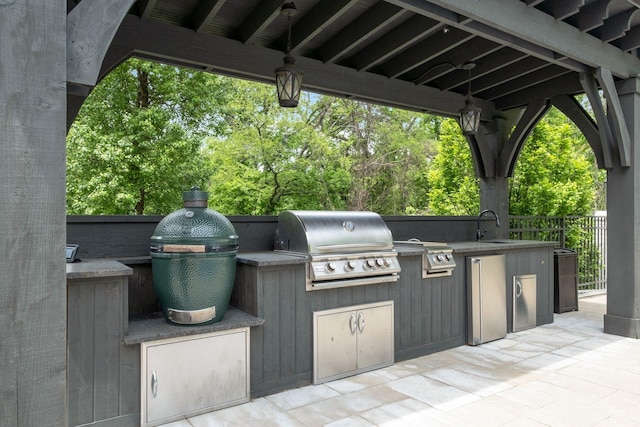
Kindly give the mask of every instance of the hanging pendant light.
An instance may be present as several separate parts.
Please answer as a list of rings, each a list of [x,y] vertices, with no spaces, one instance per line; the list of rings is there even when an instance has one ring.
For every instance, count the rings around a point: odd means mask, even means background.
[[[463,135],[473,135],[477,134],[480,125],[481,109],[474,104],[471,92],[471,70],[476,67],[474,62],[469,62],[464,64],[462,68],[469,71],[469,83],[468,92],[465,101],[465,106],[459,110],[460,122],[459,122]]]
[[[275,69],[276,87],[279,105],[283,107],[297,107],[302,85],[302,72],[295,69],[295,59],[290,55],[291,45],[291,17],[298,13],[293,2],[289,2],[282,5],[280,13],[288,17],[288,32],[286,54],[283,59],[283,65]]]

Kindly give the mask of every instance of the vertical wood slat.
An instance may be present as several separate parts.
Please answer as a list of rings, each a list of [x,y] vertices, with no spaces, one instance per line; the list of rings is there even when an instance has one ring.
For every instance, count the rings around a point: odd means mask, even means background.
[[[120,358],[119,356],[120,344],[124,335],[121,320],[124,316],[122,304],[122,287],[120,281],[94,284],[95,293],[94,344],[94,413],[95,421],[114,417],[118,415],[119,401]]]
[[[294,338],[297,336],[296,331],[297,326],[304,327],[296,323],[296,306],[295,289],[297,285],[295,281],[295,271],[290,269],[281,272],[278,286],[280,289],[279,293],[280,299],[279,303],[280,309],[280,354],[281,352],[280,362],[279,375],[284,376],[292,376],[296,374],[296,344]]]
[[[69,325],[67,341],[68,349],[68,379],[67,383],[68,403],[68,425],[73,426],[91,422],[94,418],[94,354],[93,350],[94,344],[94,336],[95,310],[94,306],[95,298],[94,286],[86,284],[68,286],[68,321]]]
[[[306,289],[298,284],[304,283],[305,279],[304,269],[296,269],[293,283],[295,284],[295,301],[296,305],[295,314],[295,321],[297,325],[295,338],[296,348],[296,374],[307,372],[311,372],[313,368],[313,360],[307,356],[312,352],[313,325],[308,313],[312,313],[311,305],[311,301],[308,297]]]
[[[261,273],[262,278],[260,286],[262,302],[260,312],[262,317],[266,320],[263,330],[264,335],[262,344],[263,358],[263,377],[265,382],[277,380],[280,376],[280,339],[281,323],[280,310],[286,308],[281,306],[280,287],[279,288],[281,270],[266,270]]]

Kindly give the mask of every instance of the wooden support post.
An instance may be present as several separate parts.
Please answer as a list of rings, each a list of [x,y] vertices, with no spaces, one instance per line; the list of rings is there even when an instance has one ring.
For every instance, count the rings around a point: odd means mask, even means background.
[[[607,198],[608,220],[607,239],[608,243],[607,282],[607,312],[604,317],[604,332],[634,338],[640,338],[640,262],[640,227],[640,158],[640,151],[636,147],[628,152],[631,154],[629,167],[623,167],[616,157],[616,166],[609,171],[607,182]],[[624,115],[625,121],[615,121],[613,125],[624,122],[629,126],[625,130],[631,137],[631,146],[640,144],[640,78],[631,78],[617,84],[616,90],[620,103],[621,111]]]
[[[0,386],[2,390],[0,402],[0,425],[16,427],[67,425],[66,392],[66,287],[65,256],[66,223],[65,218],[65,150],[66,2],[56,1],[24,0],[0,2],[0,127],[0,253]]]

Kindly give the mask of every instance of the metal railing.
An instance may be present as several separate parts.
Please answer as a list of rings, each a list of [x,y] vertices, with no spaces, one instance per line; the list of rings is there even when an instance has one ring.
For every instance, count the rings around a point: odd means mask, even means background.
[[[607,222],[607,216],[576,216],[554,217],[522,216],[510,216],[510,238],[522,240],[534,240],[556,242],[558,248],[564,248],[576,251],[578,258],[578,290],[580,294],[606,292],[607,276],[606,266],[607,256],[607,240],[606,236]]]

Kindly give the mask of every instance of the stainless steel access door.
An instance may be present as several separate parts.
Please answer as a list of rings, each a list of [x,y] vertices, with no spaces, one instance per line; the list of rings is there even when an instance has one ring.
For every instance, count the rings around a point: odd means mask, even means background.
[[[536,326],[536,318],[537,301],[536,294],[537,290],[536,275],[533,274],[529,275],[518,275],[513,277],[513,331],[515,332],[531,328]]]
[[[507,328],[506,303],[506,278],[505,255],[489,255],[476,257],[467,257],[467,282],[469,315],[468,316],[468,331],[467,342],[471,345],[476,345],[506,337]]]

